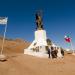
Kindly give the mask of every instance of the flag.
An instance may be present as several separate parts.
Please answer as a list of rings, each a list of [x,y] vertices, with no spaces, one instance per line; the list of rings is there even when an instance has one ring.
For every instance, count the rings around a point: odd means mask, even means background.
[[[7,17],[0,17],[0,24],[7,24],[8,17],[7,19]]]
[[[70,43],[71,42],[71,38],[69,36],[65,36],[64,38],[66,42]]]

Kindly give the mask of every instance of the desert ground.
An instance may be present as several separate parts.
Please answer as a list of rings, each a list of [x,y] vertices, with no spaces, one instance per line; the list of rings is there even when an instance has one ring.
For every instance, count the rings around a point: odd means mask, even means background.
[[[4,47],[4,53],[7,57],[7,61],[3,62],[0,61],[0,75],[75,75],[75,56],[69,53],[65,53],[65,54],[64,58],[53,59],[45,58],[41,58],[28,55],[24,55],[23,53],[23,49],[28,47],[29,45],[29,43],[27,42],[23,42],[22,40],[8,41],[6,40]],[[1,39],[0,42],[1,44]]]

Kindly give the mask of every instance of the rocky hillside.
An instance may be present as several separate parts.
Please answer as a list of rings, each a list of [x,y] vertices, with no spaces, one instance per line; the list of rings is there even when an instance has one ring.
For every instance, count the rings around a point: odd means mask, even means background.
[[[23,53],[24,49],[27,48],[30,44],[30,43],[21,39],[14,39],[16,40],[10,39],[5,39],[3,52],[6,53]],[[2,41],[2,37],[0,37],[0,49],[1,51]]]

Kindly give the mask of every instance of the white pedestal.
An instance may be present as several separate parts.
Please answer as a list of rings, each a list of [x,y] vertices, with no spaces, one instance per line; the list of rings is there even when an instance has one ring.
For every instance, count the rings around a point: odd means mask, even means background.
[[[46,32],[45,30],[38,30],[36,31],[35,32],[35,38],[33,42],[31,44],[27,49],[24,49],[24,54],[27,54],[35,56],[44,57],[48,57],[48,55],[46,49],[47,44],[46,39],[47,39]],[[39,49],[37,53],[36,48],[38,48]],[[33,50],[34,48],[35,50],[36,51]]]
[[[47,40],[46,31],[44,30],[39,30],[35,31],[35,40],[37,44],[37,46],[44,46],[42,45],[46,46],[47,46],[46,38]]]

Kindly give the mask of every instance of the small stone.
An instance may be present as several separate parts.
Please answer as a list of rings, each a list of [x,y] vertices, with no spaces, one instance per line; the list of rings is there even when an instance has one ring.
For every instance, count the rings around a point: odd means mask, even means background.
[[[5,60],[6,62],[7,58],[5,55],[1,54],[0,57],[0,61],[4,62]]]

